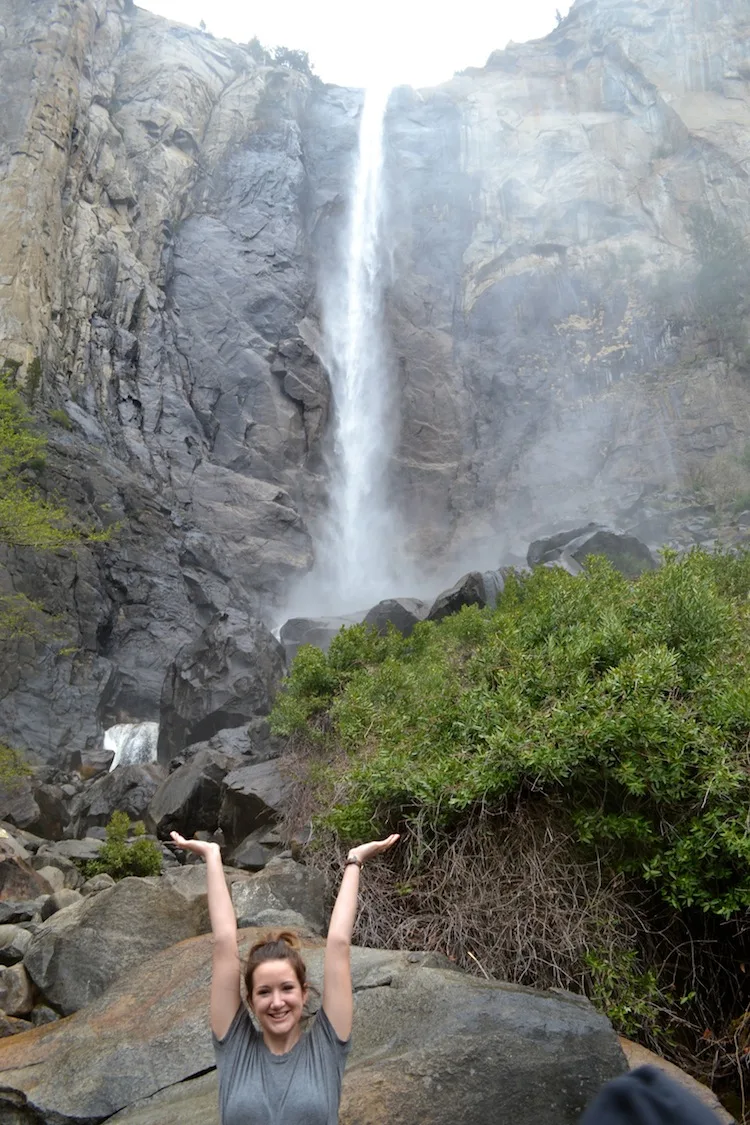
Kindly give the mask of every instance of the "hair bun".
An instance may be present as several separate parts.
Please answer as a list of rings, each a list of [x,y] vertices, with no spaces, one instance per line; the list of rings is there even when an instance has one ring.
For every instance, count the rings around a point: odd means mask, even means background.
[[[264,949],[268,946],[283,944],[291,950],[298,952],[301,950],[301,943],[297,935],[290,931],[272,931],[258,941],[253,944],[248,953],[248,958],[250,958],[259,950]]]
[[[290,931],[280,931],[267,937],[268,942],[276,941],[283,942],[292,949],[298,951],[301,949],[301,943],[299,937],[294,933]]]

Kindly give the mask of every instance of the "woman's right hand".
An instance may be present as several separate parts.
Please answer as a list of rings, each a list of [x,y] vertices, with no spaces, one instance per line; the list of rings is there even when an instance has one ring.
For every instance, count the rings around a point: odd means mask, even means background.
[[[220,855],[220,849],[218,843],[192,839],[187,839],[175,831],[171,831],[170,836],[175,845],[187,851],[192,852],[206,860],[210,854],[215,853]]]

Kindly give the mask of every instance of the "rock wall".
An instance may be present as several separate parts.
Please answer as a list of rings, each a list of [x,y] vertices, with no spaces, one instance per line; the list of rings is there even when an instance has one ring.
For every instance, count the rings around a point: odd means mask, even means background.
[[[323,85],[309,75],[153,16],[124,0],[0,0],[0,53],[4,109],[0,121],[0,365],[9,360],[51,439],[45,486],[66,495],[82,517],[119,527],[110,545],[40,558],[18,551],[0,556],[0,588],[36,596],[61,615],[60,638],[52,643],[7,642],[0,663],[1,737],[53,761],[85,752],[110,722],[157,719],[163,677],[176,652],[228,607],[269,620],[314,556],[309,528],[325,508],[330,392],[321,355],[321,298],[335,278],[362,93]],[[750,437],[750,383],[741,356],[723,353],[684,288],[701,269],[693,222],[696,209],[741,239],[750,229],[745,137],[750,123],[750,14],[743,0],[587,0],[545,40],[507,49],[435,90],[394,92],[386,123],[387,341],[399,434],[391,487],[427,590],[396,590],[393,595],[429,593],[461,569],[495,567],[551,517],[612,518],[648,488],[673,488],[692,464]]]

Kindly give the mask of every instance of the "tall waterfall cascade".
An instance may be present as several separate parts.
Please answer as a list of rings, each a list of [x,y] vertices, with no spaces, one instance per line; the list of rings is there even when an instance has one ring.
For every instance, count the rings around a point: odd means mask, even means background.
[[[114,757],[110,767],[110,772],[119,766],[151,763],[157,761],[157,745],[159,724],[155,722],[144,722],[132,724],[118,724],[104,731],[104,749],[114,751]]]
[[[401,537],[396,516],[388,505],[388,473],[396,429],[393,405],[394,393],[384,341],[383,292],[388,260],[383,244],[383,183],[384,121],[391,88],[384,86],[367,89],[360,122],[358,152],[353,175],[347,228],[338,278],[328,280],[323,293],[325,357],[331,380],[335,414],[330,504],[327,523],[318,537],[316,566],[299,601],[315,604],[318,611],[345,612],[366,607],[393,593],[399,587]]]

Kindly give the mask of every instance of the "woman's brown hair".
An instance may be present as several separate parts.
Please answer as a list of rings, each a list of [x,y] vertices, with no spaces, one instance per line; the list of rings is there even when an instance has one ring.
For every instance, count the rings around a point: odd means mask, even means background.
[[[280,931],[271,934],[251,947],[246,961],[244,977],[248,999],[252,1000],[252,986],[254,970],[262,963],[274,960],[284,960],[290,962],[303,992],[307,986],[307,971],[305,963],[301,956],[299,939],[291,931]]]

